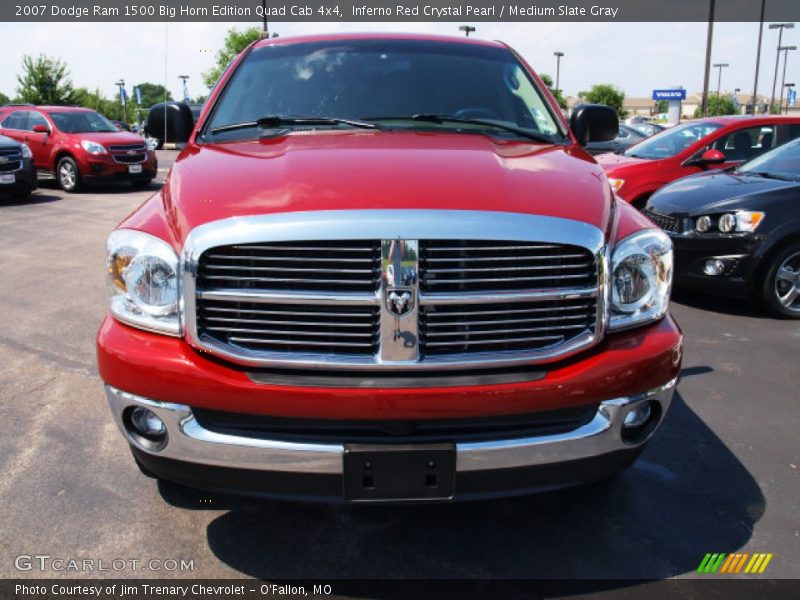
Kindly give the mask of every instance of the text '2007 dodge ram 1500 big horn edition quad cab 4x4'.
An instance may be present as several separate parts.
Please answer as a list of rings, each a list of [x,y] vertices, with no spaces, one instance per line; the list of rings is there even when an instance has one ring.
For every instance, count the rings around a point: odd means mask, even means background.
[[[262,40],[241,53],[218,83],[162,190],[124,221],[107,239],[110,311],[98,334],[98,362],[113,415],[144,473],[192,486],[250,494],[334,501],[392,501],[465,499],[527,492],[606,477],[631,464],[662,420],[672,397],[682,357],[682,334],[668,312],[673,253],[669,238],[625,202],[616,202],[605,174],[580,144],[617,135],[617,117],[607,106],[579,106],[568,125],[545,87],[521,58],[502,43],[405,35],[349,35]]]

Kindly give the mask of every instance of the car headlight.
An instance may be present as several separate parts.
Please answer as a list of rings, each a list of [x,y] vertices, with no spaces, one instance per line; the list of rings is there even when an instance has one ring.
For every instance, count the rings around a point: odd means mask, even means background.
[[[695,229],[700,233],[712,232],[731,233],[735,232],[746,233],[753,232],[764,219],[766,213],[759,211],[737,211],[734,213],[725,213],[718,217],[706,215],[702,215],[695,220]],[[712,230],[712,224],[716,223],[716,230]]]
[[[614,193],[617,193],[621,188],[624,184],[625,181],[621,179],[609,178],[609,182],[612,189]]]
[[[157,148],[158,142],[155,138],[149,137],[147,137],[145,141],[146,141],[147,149],[150,151],[155,151]]]
[[[113,232],[107,240],[107,266],[110,294],[110,309],[113,316],[126,324],[150,331],[176,336],[181,336],[179,312],[178,256],[170,245],[158,238],[138,231],[121,229]]]
[[[32,158],[32,153],[28,145],[23,143],[21,145],[21,151],[23,159],[28,159]]]
[[[82,140],[81,145],[84,150],[90,154],[94,154],[97,155],[102,154],[106,154],[107,152],[106,148],[102,145],[98,143],[88,140]]]
[[[672,282],[673,264],[672,241],[661,230],[649,229],[632,234],[617,244],[611,258],[611,300],[609,330],[618,330],[640,325],[660,319],[667,313]]]

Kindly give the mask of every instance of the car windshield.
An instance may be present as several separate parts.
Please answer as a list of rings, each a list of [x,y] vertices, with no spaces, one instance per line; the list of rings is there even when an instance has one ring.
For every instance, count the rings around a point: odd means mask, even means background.
[[[678,154],[684,150],[707,137],[722,127],[722,124],[710,122],[693,123],[689,122],[658,133],[625,151],[623,155],[636,158],[655,159],[669,158]]]
[[[204,130],[216,140],[258,136],[266,121],[277,123],[276,117],[282,117],[281,126],[292,126],[285,118],[294,117],[336,119],[375,123],[383,129],[448,129],[501,136],[522,137],[508,128],[557,142],[565,141],[541,93],[512,52],[502,48],[459,43],[410,40],[350,40],[274,45],[257,48],[250,52],[233,75]],[[315,123],[314,127],[355,126],[340,121],[336,123]],[[434,115],[457,120],[433,119]],[[294,127],[310,125],[295,122]]]
[[[71,111],[67,112],[49,112],[50,116],[58,129],[63,132],[68,133],[111,132],[120,131],[117,127],[107,119],[98,113],[93,111]]]
[[[752,174],[783,179],[800,180],[800,138],[770,151],[742,165],[736,172],[746,174]]]

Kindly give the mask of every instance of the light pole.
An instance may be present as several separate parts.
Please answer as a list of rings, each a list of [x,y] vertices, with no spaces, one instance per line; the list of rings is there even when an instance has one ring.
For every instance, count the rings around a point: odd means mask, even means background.
[[[123,123],[127,123],[127,103],[125,91],[125,82],[123,78],[114,83],[119,87],[120,102],[122,110],[122,119]]]
[[[757,92],[759,73],[761,49],[762,41],[765,10],[765,4],[766,0],[761,0],[761,7],[758,40],[756,58],[755,73],[752,100],[752,114],[756,115],[757,97]]]
[[[738,101],[738,95],[741,90],[741,88],[736,88],[734,89],[733,98],[733,103],[735,108],[738,113],[740,109],[739,99]]]
[[[783,95],[783,90],[785,86],[786,69],[786,65],[788,56],[788,51],[793,51],[797,49],[797,46],[783,46],[778,49],[784,52],[783,70],[782,79],[782,83],[780,91],[780,96],[778,106],[778,112],[780,113],[782,103]],[[787,113],[788,111],[788,102],[787,104]]]
[[[787,103],[785,111],[785,115],[788,115],[789,105],[789,98],[791,91],[791,89],[795,87],[795,83],[787,83],[783,86],[787,89]]]
[[[701,110],[702,116],[706,117],[707,111],[708,89],[711,60],[711,54],[713,34],[713,29],[715,13],[715,0],[709,0],[709,12],[706,49],[704,73],[704,83],[703,88]]]
[[[555,90],[557,93],[559,89],[560,77],[560,59],[566,55],[562,51],[557,51],[553,54],[557,59],[557,65],[555,85]]]
[[[777,47],[775,68],[774,75],[773,84],[769,107],[767,113],[771,112],[774,101],[775,90],[777,79],[779,63],[781,47],[782,35],[784,29],[794,29],[794,23],[775,23],[769,25],[769,29],[778,29],[779,31],[778,43]]]
[[[178,78],[182,80],[183,88],[184,102],[189,102],[189,97],[188,90],[187,81],[190,77],[187,75],[179,75]]]
[[[459,31],[461,31],[465,32],[465,37],[469,37],[470,33],[474,32],[476,31],[476,27],[467,25],[463,25],[459,27]]]
[[[718,83],[716,95],[718,99],[720,95],[721,75],[722,69],[729,67],[729,63],[717,63],[712,66],[719,69],[718,74]]]

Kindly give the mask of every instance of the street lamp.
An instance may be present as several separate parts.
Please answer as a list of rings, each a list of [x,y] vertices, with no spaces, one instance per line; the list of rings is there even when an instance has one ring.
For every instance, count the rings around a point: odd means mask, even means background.
[[[182,80],[183,88],[184,102],[189,102],[188,88],[187,83],[188,78],[189,80],[189,75],[179,75],[178,78]]]
[[[789,105],[789,98],[791,91],[792,88],[795,87],[795,83],[787,83],[783,86],[788,89],[787,90],[787,103],[785,111],[785,114],[788,115]]]
[[[782,34],[784,29],[793,29],[795,24],[793,23],[775,23],[769,25],[769,29],[779,29],[778,45],[777,46],[776,59],[772,91],[768,111],[770,113],[774,102],[775,88],[776,86],[780,55],[781,48]]]
[[[465,32],[465,37],[469,37],[470,33],[474,32],[476,31],[476,27],[467,25],[463,25],[459,27],[459,31],[461,31]]]
[[[719,98],[720,94],[721,77],[722,69],[725,68],[729,67],[729,63],[717,63],[712,65],[714,66],[712,67],[720,69],[719,70],[718,75],[717,98]]]
[[[560,59],[566,55],[562,51],[557,51],[553,54],[557,59],[556,81],[555,82],[555,90],[557,93],[559,89],[560,73]]]
[[[797,46],[783,46],[778,49],[784,52],[784,59],[782,81],[782,85],[780,91],[780,96],[778,106],[778,112],[780,113],[782,103],[783,95],[783,89],[785,86],[786,66],[788,55],[788,51],[793,51],[797,49]]]
[[[122,119],[123,123],[127,123],[127,101],[125,91],[125,82],[123,78],[114,83],[119,89],[120,102],[122,110]]]

